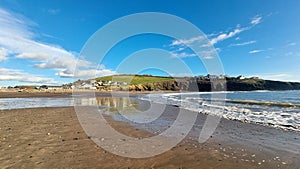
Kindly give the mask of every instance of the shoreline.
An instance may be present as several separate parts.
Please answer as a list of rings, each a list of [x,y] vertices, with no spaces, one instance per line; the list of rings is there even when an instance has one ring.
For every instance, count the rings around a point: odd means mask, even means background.
[[[73,97],[73,93],[72,91],[58,92],[6,92],[0,91],[0,99],[3,98],[48,98],[46,97],[53,98],[69,98]],[[136,92],[116,91],[96,91],[94,95],[98,98],[112,97],[112,96],[116,97],[120,97],[129,96],[130,98],[134,98],[138,96],[146,95],[147,94],[151,94],[151,92]],[[245,123],[264,126],[270,128],[274,128],[278,130],[289,131],[294,131],[298,132],[298,130],[294,128],[289,128],[285,127],[285,128],[272,125],[263,123],[258,123],[251,121],[242,121],[237,119],[233,119],[225,118],[228,120],[234,121],[236,120]],[[88,90],[83,90],[81,91],[77,91],[74,93],[86,93],[90,94],[92,92]],[[163,92],[166,94],[170,93],[171,94],[175,94],[179,92]],[[169,106],[173,106],[178,107],[177,105],[170,104],[166,104]],[[62,106],[50,106],[49,109],[50,107],[57,108]],[[36,108],[44,108],[42,107],[33,107]],[[65,106],[68,107],[74,107],[72,106]],[[180,108],[185,109],[184,107],[180,107]],[[9,109],[2,109],[5,110],[11,110]],[[19,109],[23,109],[21,108],[16,108]],[[141,100],[139,101],[143,101],[145,100]],[[206,93],[208,92],[203,92]]]
[[[32,108],[26,109],[4,110],[0,111],[1,154],[0,159],[0,168],[4,168],[8,167],[17,168],[23,167],[28,168],[51,168],[55,167],[62,168],[165,168],[254,168],[297,168],[300,164],[297,152],[289,151],[289,149],[296,150],[300,148],[300,134],[296,132],[283,131],[258,125],[244,123],[222,119],[217,129],[209,140],[203,144],[197,143],[197,138],[201,129],[201,126],[206,117],[204,114],[198,115],[197,121],[193,128],[186,138],[174,148],[162,154],[153,157],[142,159],[133,159],[117,156],[105,151],[90,140],[81,128],[73,108],[71,107],[57,107],[55,108]],[[122,133],[132,137],[148,137],[154,134],[143,128],[124,121],[119,121],[107,116],[109,124]],[[176,114],[178,107],[167,106],[166,113],[162,118],[167,118],[167,120],[172,120]]]
[[[207,115],[198,112],[196,123],[185,139],[172,149],[162,154],[153,157],[142,159],[133,159],[122,157],[112,154],[97,146],[85,133],[79,123],[73,106],[67,107],[30,108],[22,109],[0,110],[0,143],[1,151],[0,162],[0,168],[4,168],[8,167],[17,168],[23,167],[28,168],[51,168],[55,167],[60,168],[150,168],[183,168],[297,168],[300,164],[299,157],[300,153],[300,133],[296,131],[284,130],[258,124],[246,123],[240,121],[230,120],[222,118],[217,128],[209,140],[202,144],[198,143],[198,138]],[[116,118],[112,115],[109,116],[104,114],[109,124],[118,131],[126,135],[138,138],[150,137],[159,133],[167,129],[173,122],[181,108],[173,105],[167,105],[165,110],[161,117],[162,121],[156,121],[146,126],[140,125],[124,120]],[[51,93],[47,94],[43,93],[36,94],[19,92],[22,97],[72,97],[72,93]],[[112,92],[96,92],[96,97],[111,97]],[[134,99],[138,96],[148,93],[135,93],[129,92],[130,97]],[[128,96],[128,92],[114,92],[119,97]],[[141,104],[142,109],[147,109],[149,105],[145,104]],[[5,96],[17,94],[13,92],[5,95]],[[191,111],[186,110],[187,112],[196,113]],[[60,161],[62,158],[66,162]],[[139,100],[139,104],[143,101]]]
[[[1,91],[0,94],[0,98],[18,98],[37,97],[72,97],[73,93],[72,91],[62,91],[44,92],[16,92],[18,91],[13,92]],[[111,96],[111,93],[114,93],[122,95],[127,94],[129,93],[127,92],[119,92],[101,91],[97,91],[94,93],[98,96]],[[138,95],[147,94],[150,92],[129,92],[130,95]],[[80,91],[78,92],[86,93],[90,93],[93,91]]]
[[[72,97],[73,93],[73,92],[72,90],[60,91],[51,91],[47,92],[43,91],[38,92],[36,91],[24,91],[20,92],[16,91],[8,91],[0,90],[0,98],[18,98],[37,97]],[[95,93],[96,96],[100,97],[107,96],[111,96],[111,94],[115,94],[119,96],[125,96],[129,94],[131,96],[136,96],[140,95],[149,94],[157,92],[157,91],[129,91],[131,92],[125,91],[97,91],[85,90],[75,91],[74,93]],[[161,93],[176,93],[179,91],[159,91]]]

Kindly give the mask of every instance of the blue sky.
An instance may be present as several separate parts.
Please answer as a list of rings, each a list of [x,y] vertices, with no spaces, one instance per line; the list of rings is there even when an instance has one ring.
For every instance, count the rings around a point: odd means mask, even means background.
[[[211,44],[215,47],[222,62],[225,74],[233,76],[241,75],[250,76],[257,76],[267,79],[289,81],[300,81],[300,32],[300,9],[299,11],[300,1],[296,0],[274,0],[270,1],[264,0],[232,0],[228,1],[214,0],[204,2],[195,0],[191,1],[167,0],[163,1],[153,0],[109,0],[97,1],[45,0],[41,1],[31,0],[1,0],[0,5],[0,86],[23,84],[58,84],[70,82],[78,78],[84,78],[91,74],[100,76],[118,73],[133,73],[129,72],[118,72],[117,67],[126,58],[137,51],[150,48],[156,48],[170,51],[171,56],[163,62],[167,64],[174,58],[181,59],[192,71],[194,75],[208,73],[199,59],[190,49],[184,46],[198,41],[197,37],[186,39],[174,39],[163,35],[149,34],[139,35],[126,39],[114,46],[101,62],[97,70],[95,64],[85,60],[77,60],[82,47],[91,36],[99,29],[111,21],[130,14],[145,12],[160,12],[178,16],[192,23],[205,33]],[[139,73],[147,73],[169,75],[160,70],[148,70]],[[74,66],[76,64],[84,69],[74,78]],[[186,73],[175,70],[168,70],[170,75],[180,76]],[[148,57],[158,58],[143,54],[139,58]],[[207,56],[202,59],[212,59]]]

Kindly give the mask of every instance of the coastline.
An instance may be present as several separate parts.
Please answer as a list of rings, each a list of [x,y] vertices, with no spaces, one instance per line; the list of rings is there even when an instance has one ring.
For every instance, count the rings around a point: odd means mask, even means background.
[[[15,91],[0,90],[0,98],[18,98],[37,97],[72,97],[73,92],[72,91],[72,90],[51,91],[45,92],[47,91],[39,91],[41,92],[35,91],[25,91],[21,92]],[[111,96],[112,93],[122,96],[123,94],[123,96],[129,93],[131,95],[136,95],[149,94],[152,92],[148,92],[142,91],[144,92],[133,92],[123,91],[125,92],[119,91],[95,91],[96,96],[102,97],[105,96]],[[81,91],[77,91],[75,92],[90,93],[94,91],[89,90],[83,90]],[[164,92],[167,93],[172,93],[171,91],[169,92]]]
[[[55,108],[37,108],[10,110],[4,110],[0,111],[1,154],[0,159],[0,168],[18,168],[22,167],[29,168],[116,168],[296,168],[300,166],[299,158],[297,152],[289,151],[300,149],[300,136],[299,132],[284,131],[257,125],[222,119],[217,129],[209,140],[202,144],[197,142],[198,135],[206,115],[199,114],[196,123],[191,131],[185,139],[175,147],[164,153],[150,158],[140,159],[131,159],[114,155],[102,149],[92,142],[84,132],[79,123],[75,113],[73,107],[57,107]],[[117,130],[131,137],[150,137],[153,133],[123,121],[114,120],[113,118],[107,117],[108,122]],[[179,107],[167,106],[165,117],[171,119],[173,112]]]

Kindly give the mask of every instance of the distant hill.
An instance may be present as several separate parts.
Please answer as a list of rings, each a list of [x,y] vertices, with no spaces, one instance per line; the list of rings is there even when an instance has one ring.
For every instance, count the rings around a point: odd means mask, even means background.
[[[180,91],[178,90],[187,91],[221,91],[225,90],[230,91],[241,91],[264,90],[300,90],[300,83],[292,82],[286,82],[266,80],[261,79],[256,77],[246,78],[242,76],[236,77],[223,76],[211,75],[204,76],[184,77],[166,77],[162,76],[140,75],[116,75],[110,76],[101,77],[94,79],[97,89],[104,90],[115,90],[144,91],[163,90]]]
[[[292,82],[287,82],[277,81],[258,79],[251,79],[249,78],[241,80],[231,78],[226,80],[227,86],[227,90],[230,91],[242,91],[261,90],[300,90],[300,83]]]
[[[115,75],[113,76],[107,76],[101,77],[94,79],[97,81],[104,81],[121,82],[126,82],[127,84],[131,84],[135,85],[139,84],[154,83],[156,82],[171,81],[175,79],[172,77],[157,76],[145,75]]]

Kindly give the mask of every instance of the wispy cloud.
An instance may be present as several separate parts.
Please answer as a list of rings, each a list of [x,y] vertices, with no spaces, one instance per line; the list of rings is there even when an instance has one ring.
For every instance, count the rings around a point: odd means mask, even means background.
[[[74,77],[76,73],[76,77],[80,78],[81,77],[87,78],[90,77],[94,77],[113,75],[118,73],[116,72],[108,69],[94,70],[88,69],[90,70],[81,70],[75,73],[71,71],[67,70],[61,71],[56,73],[56,75],[61,77],[70,78]]]
[[[215,44],[221,41],[225,40],[229,38],[231,38],[245,31],[249,30],[255,26],[256,25],[262,22],[262,18],[261,16],[257,16],[253,18],[252,18],[250,22],[251,26],[242,27],[238,24],[235,29],[226,33],[222,33],[211,39],[211,43],[214,44]],[[237,45],[238,46],[248,45],[246,42],[245,44]],[[238,40],[241,38],[237,37],[236,36],[236,40]],[[250,41],[251,43],[255,43],[254,41]]]
[[[27,73],[21,70],[15,69],[0,68],[0,81],[15,81],[31,83],[38,83],[54,85],[55,84],[60,84],[60,83],[56,81],[52,78],[46,78],[40,75],[36,75]]]
[[[197,36],[199,37],[195,37],[188,39],[184,39],[171,41],[173,42],[169,45],[171,46],[184,45],[189,45],[198,41],[201,41],[205,39],[205,37],[203,36]]]
[[[244,46],[256,43],[256,41],[252,40],[254,41],[250,41],[239,43],[228,45],[231,46]]]
[[[60,10],[61,9],[53,9],[51,8],[47,10],[48,13],[52,15],[56,15],[59,14]]]
[[[169,45],[173,51],[172,53],[172,57],[190,57],[197,56],[197,55],[203,58],[204,59],[209,59],[213,58],[211,54],[213,53],[210,50],[209,55],[207,55],[202,53],[192,54],[187,54],[184,50],[186,47],[186,45],[195,45],[195,44],[199,45],[199,47],[203,48],[203,51],[208,50],[214,45],[222,41],[226,40],[230,38],[237,37],[234,39],[239,40],[240,38],[236,36],[245,31],[249,30],[255,26],[256,25],[262,22],[262,17],[260,16],[254,16],[256,17],[252,18],[248,26],[243,27],[239,24],[233,29],[229,31],[211,34],[210,33],[207,37],[210,41],[207,43],[202,43],[205,42],[206,38],[205,36],[191,37],[193,38],[175,40]],[[257,42],[253,40],[254,41],[250,41],[241,43],[232,44],[229,46],[242,46],[249,45]],[[253,50],[255,51],[250,51],[250,53],[255,53],[262,52],[259,50]],[[173,49],[176,48],[178,49]]]
[[[2,47],[0,47],[0,62],[6,60],[7,58],[8,53],[6,49]]]
[[[265,50],[252,50],[248,52],[251,54],[253,54],[263,52]]]
[[[210,59],[212,59],[215,58],[211,55],[205,55],[200,58],[208,60]]]
[[[254,16],[256,17],[252,18],[250,23],[253,25],[256,25],[262,22],[262,17],[260,16]]]
[[[288,52],[284,54],[286,55],[284,56],[290,56],[294,55],[294,52]]]
[[[175,47],[178,49],[173,50],[171,57],[178,57],[182,58],[189,57],[197,56],[197,55],[203,58],[204,59],[212,59],[213,57],[213,52],[211,51],[212,45],[229,38],[233,37],[238,34],[248,29],[249,28],[241,28],[238,24],[237,27],[233,30],[229,32],[225,33],[210,35],[211,39],[207,40],[205,36],[201,36],[195,37],[188,39],[174,40],[170,45],[170,47],[174,48]],[[196,54],[188,54],[185,52],[184,51],[185,47],[189,45],[194,45],[198,46],[203,49],[202,51]]]
[[[249,26],[241,27],[240,24],[237,25],[235,29],[226,33],[222,33],[218,35],[211,39],[211,43],[214,44],[218,43],[219,42],[227,39],[230,38],[234,37],[239,34],[245,31],[249,30],[255,26],[256,25],[262,22],[262,18],[261,16],[257,16],[253,18],[252,18],[250,22],[251,26]],[[241,38],[237,37],[236,36],[236,40],[238,40]],[[250,43],[254,43],[256,42],[252,42]],[[241,46],[243,45],[238,45]],[[247,45],[246,43],[245,45]]]
[[[198,56],[196,54],[192,53],[180,52],[182,53],[175,52],[171,52],[171,57],[177,58],[176,57],[180,58],[191,57]]]
[[[300,57],[300,52],[294,52],[290,51],[286,53],[285,52],[285,56],[289,56]]]
[[[35,40],[36,35],[32,30],[36,24],[22,16],[8,11],[0,7],[0,50],[0,60],[3,60],[9,57],[8,56],[20,59],[25,59],[33,62],[33,67],[41,69],[53,69],[57,71],[56,75],[60,76],[60,75],[64,74],[60,77],[74,77],[74,66],[76,65],[79,69],[83,68],[85,70],[87,69],[95,71],[96,65],[90,62],[83,60],[78,60],[75,52],[69,51],[57,45],[45,43]],[[114,72],[104,68],[98,71],[107,72]],[[67,76],[65,76],[65,72],[71,73]]]
[[[235,36],[244,31],[248,29],[249,28],[244,27],[246,28],[240,28],[239,24],[235,29],[227,33],[223,33],[218,35],[218,36],[215,37],[210,40],[211,44],[213,44],[213,45],[219,42]]]
[[[296,46],[298,44],[294,42],[290,42],[292,43],[289,43],[285,46],[287,47],[292,46]]]

